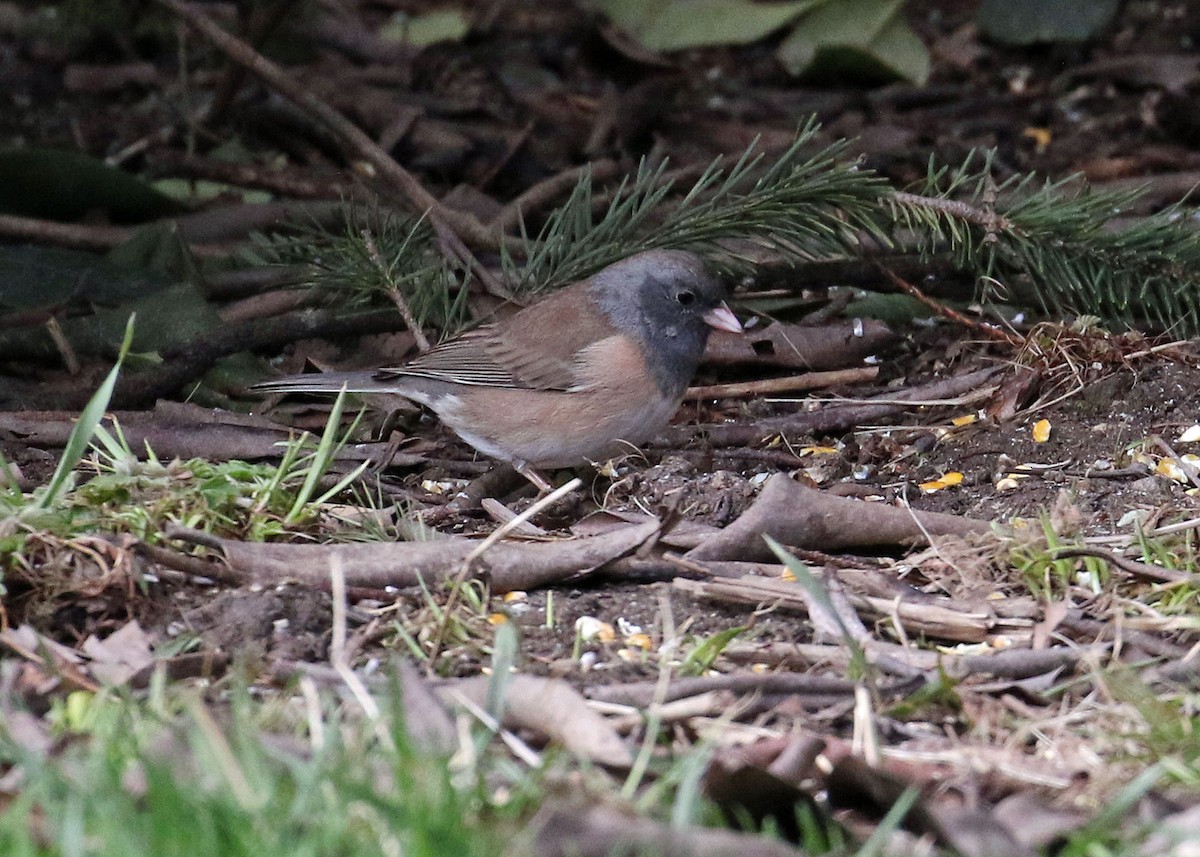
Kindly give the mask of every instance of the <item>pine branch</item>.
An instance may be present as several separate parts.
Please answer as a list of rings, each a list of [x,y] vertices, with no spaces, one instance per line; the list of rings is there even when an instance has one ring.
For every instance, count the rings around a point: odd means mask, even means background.
[[[708,255],[728,270],[739,268],[738,242],[754,242],[796,261],[860,258],[868,244],[945,262],[974,277],[982,300],[997,298],[1056,316],[1095,315],[1110,325],[1158,327],[1186,337],[1200,333],[1200,233],[1178,206],[1118,231],[1113,221],[1137,199],[1138,193],[1082,189],[1076,179],[1043,183],[1034,175],[1017,176],[996,185],[988,156],[970,157],[953,169],[932,163],[922,187],[893,191],[881,177],[849,160],[845,142],[815,147],[816,125],[810,122],[786,151],[769,161],[754,144],[736,159],[717,158],[686,188],[680,173],[646,165],[602,198],[585,170],[565,204],[551,213],[535,238],[520,224],[520,240],[503,246],[500,260],[507,283],[518,296],[576,281],[619,259],[650,248],[689,247]],[[272,244],[277,261],[307,264],[311,284],[334,290],[341,301],[359,302],[380,294],[402,297],[416,325],[456,330],[465,318],[465,294],[426,221],[391,217],[370,225],[373,242],[363,242],[362,223],[351,212],[345,236],[310,230]],[[518,242],[524,249],[517,257],[507,245]]]
[[[508,278],[521,289],[546,288],[569,283],[625,256],[651,248],[690,247],[733,261],[720,243],[735,239],[754,241],[800,260],[848,254],[857,246],[860,231],[877,232],[877,214],[887,193],[887,185],[875,174],[846,161],[844,140],[809,153],[819,127],[812,121],[800,131],[795,142],[772,163],[764,167],[764,156],[753,144],[729,167],[723,157],[715,160],[683,195],[675,196],[675,181],[667,175],[665,163],[653,169],[643,163],[634,177],[622,183],[599,218],[590,176],[584,175],[565,204],[551,214],[537,237],[531,240],[521,224],[527,251],[525,265],[519,265],[508,252],[501,255]]]
[[[347,210],[345,228],[339,235],[315,225],[301,225],[291,231],[259,239],[259,251],[269,263],[298,267],[305,272],[301,285],[319,291],[325,303],[332,306],[359,307],[387,301],[398,308],[414,334],[422,338],[421,328],[433,327],[452,334],[467,324],[466,287],[451,270],[445,256],[436,249],[434,232],[426,220],[393,214],[374,212],[365,214],[351,207]]]
[[[1036,176],[1017,176],[998,186],[992,185],[988,160],[976,170],[970,158],[954,171],[931,169],[924,186],[915,194],[897,192],[890,200],[892,224],[915,235],[917,248],[923,255],[949,250],[961,269],[973,272],[981,283],[1010,287],[1009,299],[1031,301],[1050,316],[1095,315],[1111,325],[1159,327],[1187,337],[1200,333],[1200,233],[1178,205],[1121,230],[1112,223],[1139,198],[1139,191],[1100,191],[1080,186],[1076,177],[1036,185]],[[980,297],[990,297],[983,288]]]

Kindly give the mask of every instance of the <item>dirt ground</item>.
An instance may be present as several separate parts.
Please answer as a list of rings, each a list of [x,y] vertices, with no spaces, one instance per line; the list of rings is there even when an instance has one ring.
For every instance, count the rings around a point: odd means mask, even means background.
[[[742,148],[756,135],[777,144],[812,112],[823,122],[823,140],[851,137],[864,162],[901,186],[922,177],[931,154],[951,164],[976,147],[994,149],[997,178],[1032,169],[1057,179],[1077,172],[1102,185],[1131,181],[1149,184],[1143,213],[1181,198],[1180,183],[1200,172],[1200,132],[1191,109],[1200,90],[1200,73],[1167,71],[1155,58],[1192,51],[1200,33],[1200,7],[1187,3],[1127,2],[1116,26],[1092,45],[1020,49],[989,44],[972,27],[976,4],[917,0],[908,4],[909,19],[933,52],[930,84],[869,88],[799,84],[776,67],[767,45],[685,52],[666,74],[617,52],[583,15],[531,2],[510,4],[513,13],[485,37],[433,48],[406,69],[405,103],[418,106],[422,133],[402,138],[395,153],[440,194],[472,187],[476,209],[503,204],[533,182],[590,158],[612,158],[621,174],[646,152],[666,153],[683,165]],[[597,510],[660,513],[670,504],[686,522],[725,528],[752,506],[770,475],[782,472],[821,489],[1009,525],[1017,518],[1035,530],[1050,518],[1068,535],[1113,536],[1200,514],[1196,486],[1156,471],[1167,444],[1180,454],[1200,452],[1200,443],[1178,443],[1180,434],[1200,421],[1200,362],[1186,344],[1169,352],[1118,359],[1057,360],[1013,418],[996,421],[985,410],[1004,395],[994,387],[980,397],[910,408],[896,419],[823,436],[796,434],[735,452],[712,450],[701,439],[676,449],[648,448],[603,477],[586,471],[582,491],[533,520],[548,531],[570,528]],[[474,676],[490,661],[488,622],[503,616],[520,628],[522,668],[588,688],[658,677],[657,647],[671,632],[698,640],[736,626],[744,664],[771,644],[825,642],[801,612],[764,603],[740,605],[698,598],[671,581],[697,574],[647,565],[532,591],[463,614],[463,639],[448,645],[440,675]],[[143,587],[106,587],[49,596],[13,579],[5,603],[10,623],[27,622],[69,646],[137,619],[157,643],[195,635],[194,649],[225,652],[260,664],[326,660],[332,631],[330,595],[295,585],[232,588],[197,584],[149,563],[159,578]],[[36,106],[0,115],[0,141],[75,142],[98,155],[135,143],[155,128],[165,109],[139,89],[99,94],[62,89],[61,71],[90,57],[132,49],[119,40],[71,53],[43,44],[24,44],[0,65],[2,86]],[[675,423],[747,422],[800,410],[834,395],[859,399],[989,366],[1010,367],[1023,356],[950,321],[921,318],[897,324],[895,341],[878,353],[879,380],[798,397],[685,404]],[[1005,576],[963,547],[963,555],[908,565],[901,549],[807,557],[814,567],[884,570],[911,592],[975,604],[993,593],[1028,598],[1027,580]],[[348,619],[357,663],[407,649],[398,629],[428,626],[428,597],[404,592],[393,604],[373,597],[352,605]],[[385,479],[408,497],[428,498],[429,481],[457,490],[479,469],[470,450],[424,420],[416,450],[450,465],[394,467]],[[364,68],[320,50],[294,73],[336,105],[338,74],[363,87]],[[287,176],[340,183],[347,175],[310,139],[292,148]],[[50,472],[55,446],[7,433],[2,450],[34,482]],[[365,353],[356,336],[258,350],[337,363]],[[61,389],[80,383],[56,367],[8,359],[7,376],[40,378],[47,396],[28,407],[52,408]],[[814,721],[830,734],[849,739],[854,726],[848,706],[829,706]],[[160,174],[181,161],[171,145],[152,145],[132,166]],[[477,510],[439,523],[445,533],[489,531],[495,523]],[[928,726],[928,733],[967,734],[983,720],[976,709]],[[614,637],[579,642],[576,628],[588,616],[612,627]],[[366,100],[338,106],[382,132]],[[699,384],[735,380],[729,372],[705,365]],[[1195,637],[1173,628],[1160,637],[1185,650]],[[527,490],[502,499],[517,512],[532,500]],[[933,491],[926,483],[960,472],[962,481]],[[270,136],[241,115],[248,141]],[[890,623],[880,618],[872,631],[894,641]],[[1048,421],[1049,439],[1034,440],[1034,423]],[[815,674],[842,675],[841,667],[817,666]],[[46,86],[59,100],[33,97]],[[645,648],[628,642],[645,632]]]

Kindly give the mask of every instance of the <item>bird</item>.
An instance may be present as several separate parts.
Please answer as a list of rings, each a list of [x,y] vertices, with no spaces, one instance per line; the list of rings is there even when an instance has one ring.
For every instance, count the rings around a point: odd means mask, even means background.
[[[543,492],[550,486],[541,472],[602,461],[649,438],[666,425],[679,406],[713,329],[742,333],[743,327],[726,303],[727,289],[696,252],[657,248],[631,255],[504,318],[448,339],[402,364],[369,371],[292,375],[256,384],[252,389],[270,393],[350,393],[398,395],[427,407],[463,440],[483,454],[508,463]]]

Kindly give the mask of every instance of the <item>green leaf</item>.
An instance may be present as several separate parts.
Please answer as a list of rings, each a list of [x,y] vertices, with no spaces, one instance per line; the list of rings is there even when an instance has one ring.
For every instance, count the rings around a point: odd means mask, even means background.
[[[470,32],[470,22],[465,12],[457,9],[432,10],[422,15],[413,16],[402,12],[396,13],[391,20],[380,29],[378,35],[385,40],[421,47],[444,42],[459,42]]]
[[[91,212],[102,211],[117,223],[138,223],[179,213],[185,209],[175,201],[157,191],[136,177],[82,153],[44,148],[28,147],[0,152],[0,212],[23,216],[65,221],[76,220]]]
[[[208,202],[223,196],[238,197],[243,203],[254,204],[267,203],[273,199],[273,195],[267,191],[246,188],[221,182],[183,178],[164,178],[154,182],[153,187],[163,194],[184,204]]]
[[[901,326],[913,323],[915,319],[928,318],[931,314],[930,308],[908,294],[888,294],[872,292],[865,292],[862,297],[849,302],[843,312],[846,317],[863,317],[875,319],[891,325]]]
[[[0,307],[15,309],[57,308],[73,302],[105,306],[113,306],[163,288],[170,281],[152,271],[131,268],[115,263],[95,254],[71,249],[30,245],[0,246]]]
[[[928,78],[930,69],[929,53],[923,42],[909,26],[902,13],[903,0],[842,0],[824,5],[804,17],[777,50],[777,58],[791,74],[844,81],[848,78],[873,82],[899,78],[923,85]]]
[[[664,52],[705,46],[749,44],[758,41],[791,22],[799,15],[822,4],[826,0],[797,0],[780,3],[758,3],[747,0],[600,0],[598,6],[613,22],[648,49]]]
[[[717,632],[700,643],[686,658],[679,671],[680,676],[702,676],[710,669],[717,659],[736,638],[747,630],[749,626],[734,626]]]
[[[983,0],[978,15],[978,24],[983,33],[997,42],[1013,45],[1060,42],[1083,42],[1097,35],[1112,22],[1120,5],[1120,0]]]

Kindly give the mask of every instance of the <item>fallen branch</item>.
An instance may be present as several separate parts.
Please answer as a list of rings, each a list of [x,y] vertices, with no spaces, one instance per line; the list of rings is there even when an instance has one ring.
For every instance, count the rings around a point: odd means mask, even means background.
[[[532,213],[574,188],[583,176],[587,176],[594,182],[607,181],[621,174],[621,167],[615,160],[603,159],[570,168],[548,177],[529,187],[508,203],[491,220],[488,226],[501,234],[517,226]]]
[[[80,224],[70,224],[6,214],[0,214],[0,237],[32,241],[39,244],[48,244],[90,250],[108,250],[129,240],[136,230],[132,227]]]
[[[1097,558],[1131,575],[1156,582],[1165,583],[1194,583],[1197,579],[1197,575],[1182,571],[1131,559],[1102,548],[1079,546],[1064,546],[1053,549],[1054,559],[1073,557],[1090,557]]]
[[[1111,646],[1100,644],[1092,646],[1060,646],[1046,649],[1012,648],[985,655],[962,655],[903,646],[880,640],[873,640],[863,649],[869,663],[885,673],[901,677],[909,677],[913,670],[941,670],[956,680],[979,674],[1017,681],[1063,669],[1072,669],[1086,656],[1094,652],[1098,655],[1111,651]],[[764,664],[775,668],[807,671],[822,666],[844,671],[851,665],[851,651],[844,645],[804,643],[733,644],[721,656],[739,665]]]
[[[442,581],[454,578],[479,545],[479,541],[453,536],[426,542],[336,544],[250,543],[218,538],[182,526],[167,527],[167,537],[218,549],[227,565],[245,581],[270,586],[289,579],[318,590],[329,587],[329,566],[336,556],[342,563],[348,587],[389,591],[425,585],[434,588]],[[658,520],[591,537],[533,543],[500,541],[472,560],[472,577],[487,579],[493,593],[535,589],[592,571],[606,563],[633,552],[659,531]]]
[[[790,673],[757,674],[753,673],[739,673],[712,677],[676,679],[670,682],[665,695],[659,698],[658,681],[637,682],[604,686],[593,686],[584,690],[590,699],[645,708],[653,703],[664,703],[715,691],[731,691],[735,693],[763,693],[848,698],[853,696],[856,682],[841,678]]]
[[[769,479],[754,504],[728,527],[708,538],[685,555],[689,560],[771,560],[773,556],[762,537],[768,534],[784,545],[828,551],[849,548],[926,544],[929,536],[951,535],[965,536],[989,532],[990,522],[935,512],[919,512],[887,505],[836,496],[803,486],[783,474],[776,474]]]

